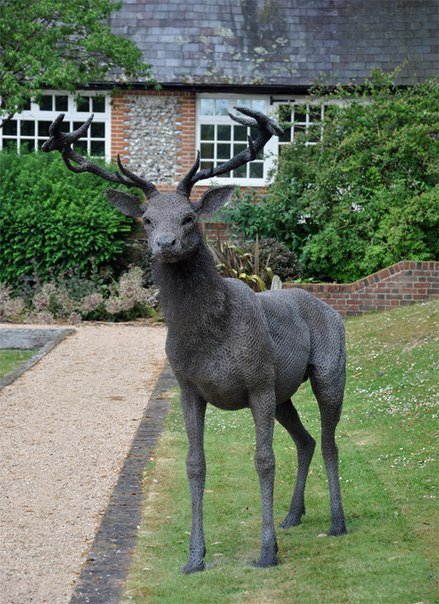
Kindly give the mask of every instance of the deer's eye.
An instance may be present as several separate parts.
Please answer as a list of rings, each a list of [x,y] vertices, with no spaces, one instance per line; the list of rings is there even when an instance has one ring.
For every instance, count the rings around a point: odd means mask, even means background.
[[[192,215],[187,215],[182,221],[182,223],[181,223],[183,226],[188,225],[194,222],[194,219]]]

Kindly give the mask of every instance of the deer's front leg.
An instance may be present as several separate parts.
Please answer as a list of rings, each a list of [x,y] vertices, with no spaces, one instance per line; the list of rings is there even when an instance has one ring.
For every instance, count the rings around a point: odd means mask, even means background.
[[[187,390],[182,390],[181,401],[188,440],[188,452],[186,464],[190,490],[192,511],[192,525],[190,539],[189,561],[182,569],[185,574],[204,570],[205,542],[203,528],[203,498],[205,482],[206,468],[204,449],[204,423],[206,407],[206,402],[193,393]]]
[[[257,564],[261,567],[277,565],[277,542],[275,532],[273,514],[273,502],[275,467],[275,460],[272,446],[275,412],[275,395],[273,390],[251,394],[250,403],[256,430],[256,442],[255,463],[259,478],[262,501],[262,524],[261,557]]]

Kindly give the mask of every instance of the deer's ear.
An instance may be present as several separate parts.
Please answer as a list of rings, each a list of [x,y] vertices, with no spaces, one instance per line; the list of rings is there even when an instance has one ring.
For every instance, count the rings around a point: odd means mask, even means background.
[[[193,209],[199,214],[213,214],[222,208],[230,199],[235,188],[233,184],[224,186],[212,188],[206,191],[198,202],[193,204]]]
[[[135,218],[140,218],[143,214],[146,208],[146,204],[142,204],[137,196],[117,190],[111,189],[106,189],[106,196],[109,202],[119,211],[128,216]]]

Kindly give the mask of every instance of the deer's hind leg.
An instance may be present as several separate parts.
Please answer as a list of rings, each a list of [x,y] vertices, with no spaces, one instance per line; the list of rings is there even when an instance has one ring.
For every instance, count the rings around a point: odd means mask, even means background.
[[[297,448],[297,452],[298,466],[295,486],[288,513],[281,525],[282,528],[287,528],[301,524],[301,518],[305,513],[304,494],[309,468],[313,455],[316,442],[304,427],[301,421],[297,411],[291,401],[287,400],[276,407],[276,420],[289,432]]]
[[[319,405],[322,429],[321,440],[322,453],[326,469],[329,487],[332,524],[327,534],[335,536],[347,533],[343,508],[339,476],[338,449],[335,440],[335,431],[340,418],[345,386],[345,374],[344,365],[339,368],[323,372],[314,367],[310,370],[310,382]]]

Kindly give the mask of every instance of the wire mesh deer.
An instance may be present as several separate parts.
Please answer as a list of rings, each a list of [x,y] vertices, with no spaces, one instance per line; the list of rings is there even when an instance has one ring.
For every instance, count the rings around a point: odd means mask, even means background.
[[[264,114],[237,106],[240,115],[229,115],[239,124],[259,130],[255,141],[249,135],[247,148],[221,165],[201,170],[199,152],[192,168],[177,186],[175,193],[160,193],[152,183],[126,169],[118,156],[117,161],[120,172],[110,172],[78,154],[71,146],[87,132],[93,117],[72,133],[62,133],[62,113],[50,127],[50,139],[43,144],[43,151],[59,150],[69,170],[76,172],[91,172],[109,181],[142,190],[149,202],[143,204],[136,195],[109,188],[107,197],[111,204],[125,214],[143,220],[153,258],[153,276],[160,289],[161,302],[168,328],[166,351],[181,390],[181,402],[188,440],[187,471],[191,494],[192,520],[188,561],[182,571],[188,573],[203,570],[206,551],[203,527],[203,497],[206,469],[203,437],[207,402],[225,411],[249,407],[254,419],[256,435],[255,465],[259,477],[262,502],[261,556],[256,565],[266,567],[277,564],[277,544],[273,515],[273,495],[275,468],[273,449],[273,432],[275,419],[289,432],[297,448],[298,470],[289,510],[281,526],[287,528],[300,524],[305,511],[304,494],[307,476],[316,443],[302,424],[291,398],[303,382],[309,379],[320,410],[322,432],[321,444],[329,485],[332,522],[329,535],[339,535],[346,532],[339,480],[335,430],[340,418],[345,382],[345,358],[344,327],[340,316],[330,307],[304,290],[294,289],[256,293],[239,280],[221,278],[197,226],[199,215],[216,212],[231,198],[234,187],[229,185],[208,189],[197,203],[189,200],[194,183],[227,173],[253,160],[273,135],[279,135],[283,132],[274,121]]]

